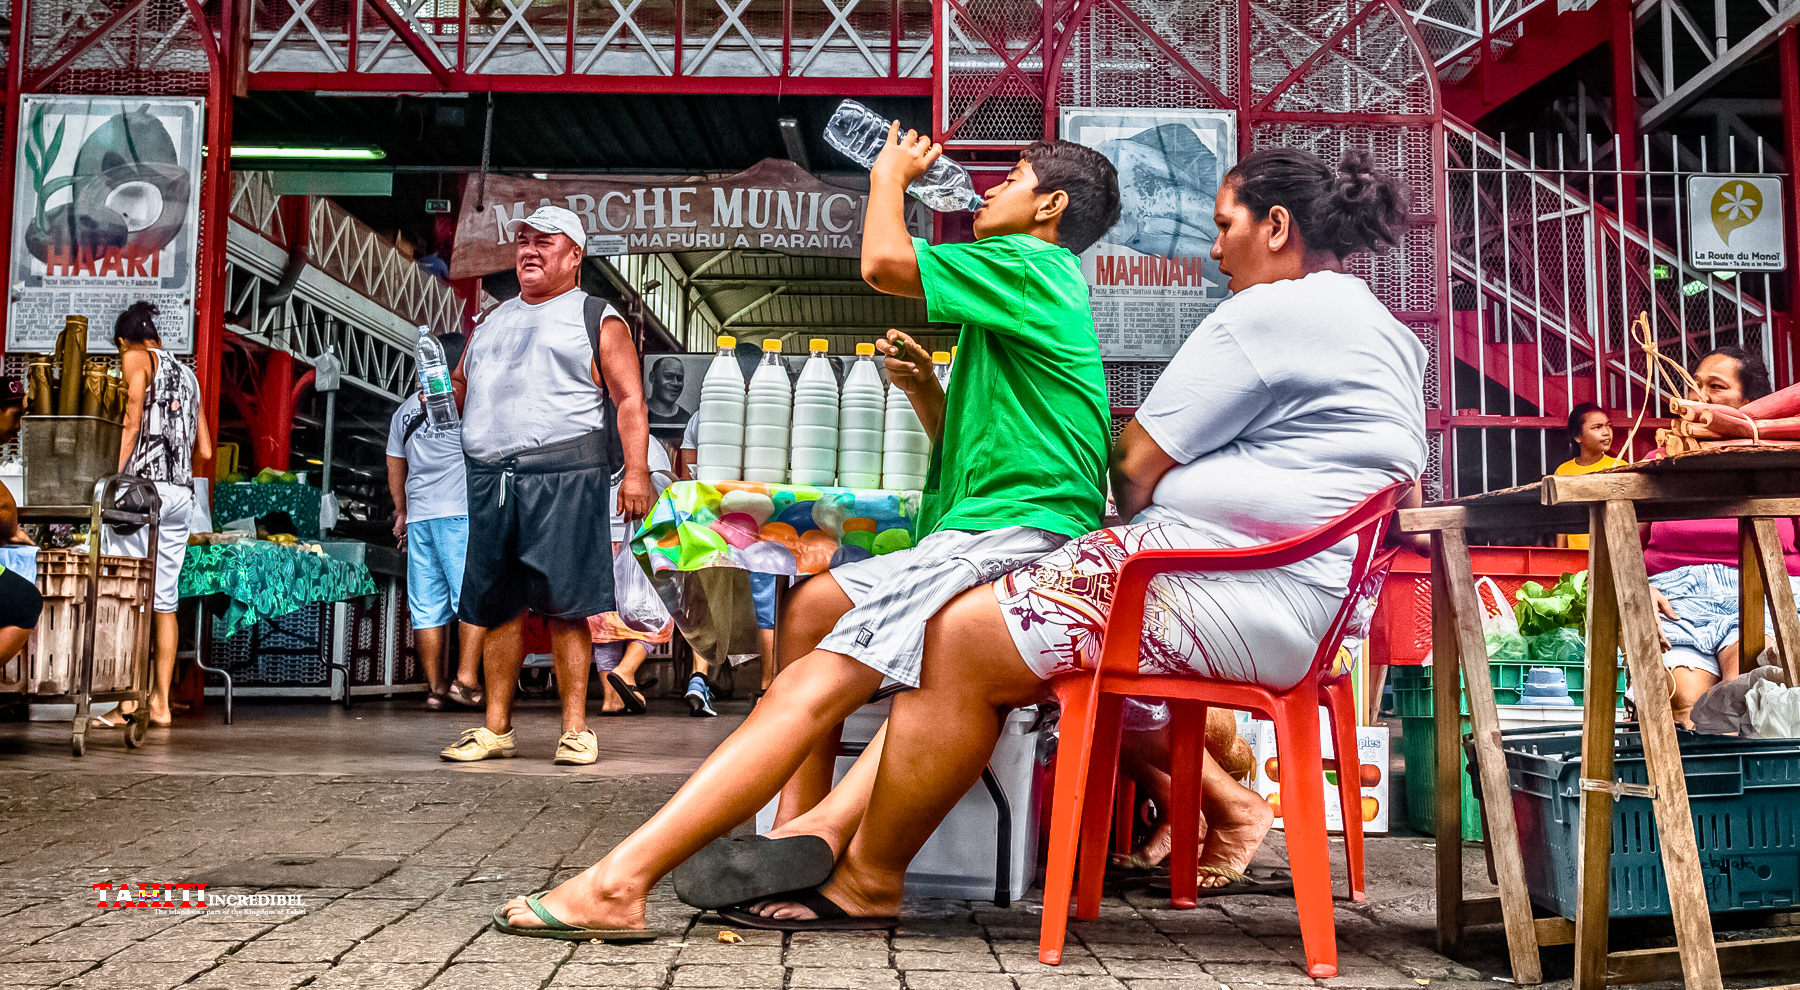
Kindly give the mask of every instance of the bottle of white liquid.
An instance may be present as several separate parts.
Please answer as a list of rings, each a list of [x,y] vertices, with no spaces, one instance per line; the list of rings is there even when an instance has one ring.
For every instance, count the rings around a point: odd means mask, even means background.
[[[947,394],[952,364],[952,353],[947,351],[933,351],[932,356],[934,368],[934,374],[942,388]]]
[[[415,360],[420,385],[424,394],[429,426],[434,430],[456,429],[459,422],[451,378],[452,370],[448,366],[443,348],[428,326],[420,324],[418,339],[415,346]]]
[[[894,491],[923,490],[928,471],[930,454],[930,441],[906,393],[896,386],[888,389],[885,416],[881,488]]]
[[[841,395],[839,424],[838,485],[847,488],[881,488],[881,474],[885,404],[885,391],[874,359],[875,349],[873,343],[856,344],[857,358],[846,377]]]
[[[718,349],[702,383],[700,406],[695,414],[698,424],[696,431],[697,447],[694,474],[697,480],[708,482],[737,480],[741,477],[746,400],[745,381],[735,355],[736,341],[731,335],[717,338]]]
[[[837,473],[840,397],[835,373],[827,356],[828,340],[812,339],[809,343],[809,357],[803,367],[794,391],[792,419],[790,483],[798,485],[829,486],[834,483]]]
[[[886,143],[891,121],[854,100],[843,100],[826,125],[824,139],[834,148],[863,167],[870,168]],[[983,207],[983,197],[974,191],[970,175],[962,166],[945,155],[936,160],[924,175],[910,184],[906,191],[935,211],[942,212],[957,210],[975,211]]]
[[[744,435],[743,480],[756,482],[783,483],[787,480],[788,449],[793,400],[793,391],[786,367],[781,358],[781,341],[777,338],[764,339],[762,363],[751,378],[747,396]]]

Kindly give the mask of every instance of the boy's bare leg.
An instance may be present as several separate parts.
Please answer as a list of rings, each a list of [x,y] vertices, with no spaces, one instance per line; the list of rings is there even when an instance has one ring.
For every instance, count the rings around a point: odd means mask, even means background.
[[[663,808],[592,867],[544,895],[543,907],[567,924],[601,928],[643,928],[647,893],[658,880],[713,840],[749,818],[788,781],[823,734],[864,703],[882,680],[879,672],[845,655],[814,650],[782,673],[742,725],[723,742]],[[523,928],[542,925],[520,897],[505,906],[509,923]]]
[[[441,626],[414,629],[416,652],[427,681],[430,692],[434,695],[444,695],[449,688],[445,676],[445,652],[447,644],[446,628]]]
[[[811,809],[772,829],[768,834],[771,839],[802,835],[812,835],[823,839],[831,848],[834,856],[841,856],[863,819],[877,778],[887,730],[885,722],[844,777]]]
[[[780,624],[779,641],[775,656],[782,668],[812,652],[853,604],[827,573],[806,581],[791,593]],[[778,828],[817,806],[831,790],[842,731],[841,722],[830,727],[782,790],[775,821]]]

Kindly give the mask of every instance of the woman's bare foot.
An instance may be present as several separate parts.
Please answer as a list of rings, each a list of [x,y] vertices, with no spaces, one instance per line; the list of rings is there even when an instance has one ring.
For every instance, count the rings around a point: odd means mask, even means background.
[[[1161,864],[1172,854],[1172,829],[1166,820],[1157,824],[1149,838],[1129,854],[1112,853],[1109,858],[1113,865],[1127,868],[1149,870]],[[1204,840],[1207,826],[1202,821],[1198,838]]]
[[[899,877],[890,883],[858,881],[843,866],[818,892],[853,917],[890,917],[898,915],[902,905],[903,891]],[[812,920],[818,916],[814,909],[776,896],[743,908],[746,912],[768,918],[786,920]]]
[[[1263,839],[1272,827],[1274,814],[1267,802],[1248,788],[1235,782],[1232,790],[1208,796],[1206,811],[1209,827],[1199,860],[1201,867],[1219,867],[1240,873],[1248,868]],[[1230,882],[1227,877],[1203,872],[1198,879],[1202,888],[1222,886]]]
[[[604,878],[606,862],[602,860],[582,873],[547,892],[538,901],[554,917],[565,924],[584,928],[644,930],[647,890],[628,883],[609,882]],[[524,896],[507,901],[504,911],[508,924],[521,928],[546,927],[526,903]]]

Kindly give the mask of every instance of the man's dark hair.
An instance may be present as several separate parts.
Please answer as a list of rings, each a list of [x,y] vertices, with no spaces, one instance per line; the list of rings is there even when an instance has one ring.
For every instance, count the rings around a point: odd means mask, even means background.
[[[665,364],[672,362],[685,374],[685,367],[680,357],[676,355],[666,355],[656,359],[652,364],[651,370],[652,376],[658,375]]]
[[[114,339],[134,343],[141,343],[159,338],[159,334],[153,318],[160,312],[155,305],[145,299],[132,304],[120,314],[115,323]]]
[[[1408,204],[1404,185],[1393,176],[1377,172],[1367,151],[1347,150],[1335,170],[1310,152],[1292,148],[1267,148],[1254,152],[1226,173],[1223,184],[1231,186],[1238,201],[1245,205],[1256,220],[1264,220],[1275,205],[1284,206],[1292,217],[1306,249],[1342,258],[1365,249],[1380,254],[1399,242],[1406,228]]]
[[[1083,145],[1061,140],[1037,141],[1022,152],[1020,160],[1031,165],[1036,178],[1036,193],[1043,194],[1061,190],[1067,194],[1069,202],[1060,218],[1057,229],[1058,244],[1079,255],[1097,241],[1118,222],[1120,215],[1120,197],[1116,169],[1104,155]]]
[[[1770,375],[1761,357],[1737,345],[1726,345],[1714,349],[1702,357],[1701,361],[1716,355],[1728,357],[1736,361],[1741,393],[1746,403],[1769,395],[1773,390]]]

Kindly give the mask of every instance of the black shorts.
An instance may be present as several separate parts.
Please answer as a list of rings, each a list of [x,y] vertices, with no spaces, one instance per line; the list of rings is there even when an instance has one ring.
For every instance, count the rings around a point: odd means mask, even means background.
[[[13,627],[31,629],[36,626],[42,610],[42,598],[35,584],[11,569],[0,569],[0,627]]]
[[[603,432],[596,432],[489,462],[466,456],[469,533],[459,612],[460,620],[489,629],[503,625],[528,608],[550,619],[580,619],[614,610],[609,477]]]

